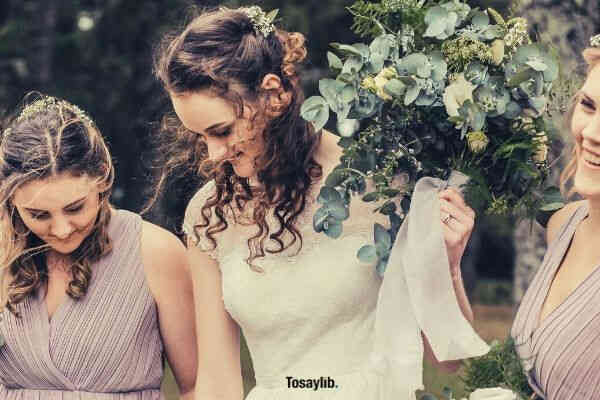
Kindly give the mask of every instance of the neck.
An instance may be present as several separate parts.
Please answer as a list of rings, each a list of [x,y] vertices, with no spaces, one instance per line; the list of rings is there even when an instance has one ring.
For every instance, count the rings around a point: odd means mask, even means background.
[[[592,198],[588,199],[589,207],[589,213],[587,219],[586,224],[591,231],[598,232],[600,233],[600,198]]]
[[[46,264],[49,271],[56,270],[66,271],[70,271],[72,260],[70,254],[62,254],[57,252],[53,250],[49,250],[46,256]]]

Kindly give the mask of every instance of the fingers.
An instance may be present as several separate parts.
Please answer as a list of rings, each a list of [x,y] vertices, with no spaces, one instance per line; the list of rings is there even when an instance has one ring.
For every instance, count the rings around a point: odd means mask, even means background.
[[[471,219],[475,219],[475,214],[474,210],[465,203],[464,199],[460,193],[456,189],[452,188],[449,188],[439,192],[439,196],[440,200],[444,199],[445,200],[462,211],[466,215]]]

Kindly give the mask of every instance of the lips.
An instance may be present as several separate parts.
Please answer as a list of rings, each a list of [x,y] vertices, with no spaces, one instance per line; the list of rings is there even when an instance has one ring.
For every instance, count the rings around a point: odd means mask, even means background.
[[[582,157],[586,164],[591,166],[593,167],[600,168],[600,155],[594,152],[584,149],[583,154],[582,152]]]

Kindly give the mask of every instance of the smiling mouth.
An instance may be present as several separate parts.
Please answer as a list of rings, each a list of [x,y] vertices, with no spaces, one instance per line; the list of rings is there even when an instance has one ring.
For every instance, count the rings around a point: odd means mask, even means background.
[[[600,169],[600,156],[595,155],[595,154],[588,151],[585,151],[583,158],[586,163],[595,167],[599,167]]]

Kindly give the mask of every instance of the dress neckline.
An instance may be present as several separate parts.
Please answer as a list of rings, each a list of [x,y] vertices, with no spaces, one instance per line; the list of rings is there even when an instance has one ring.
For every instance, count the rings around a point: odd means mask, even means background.
[[[572,244],[576,232],[581,223],[588,217],[589,211],[589,207],[587,203],[578,208],[575,213],[580,212],[580,216],[574,217],[575,221],[571,221],[571,225],[566,233],[567,237],[563,239],[565,243],[561,248],[552,266],[550,273],[550,277],[544,284],[542,288],[544,295],[540,304],[535,313],[536,318],[533,325],[532,335],[543,331],[543,328],[555,319],[557,314],[571,303],[576,295],[584,288],[594,275],[600,271],[600,259],[591,270],[562,301],[542,318],[542,313],[550,292],[553,283]]]

